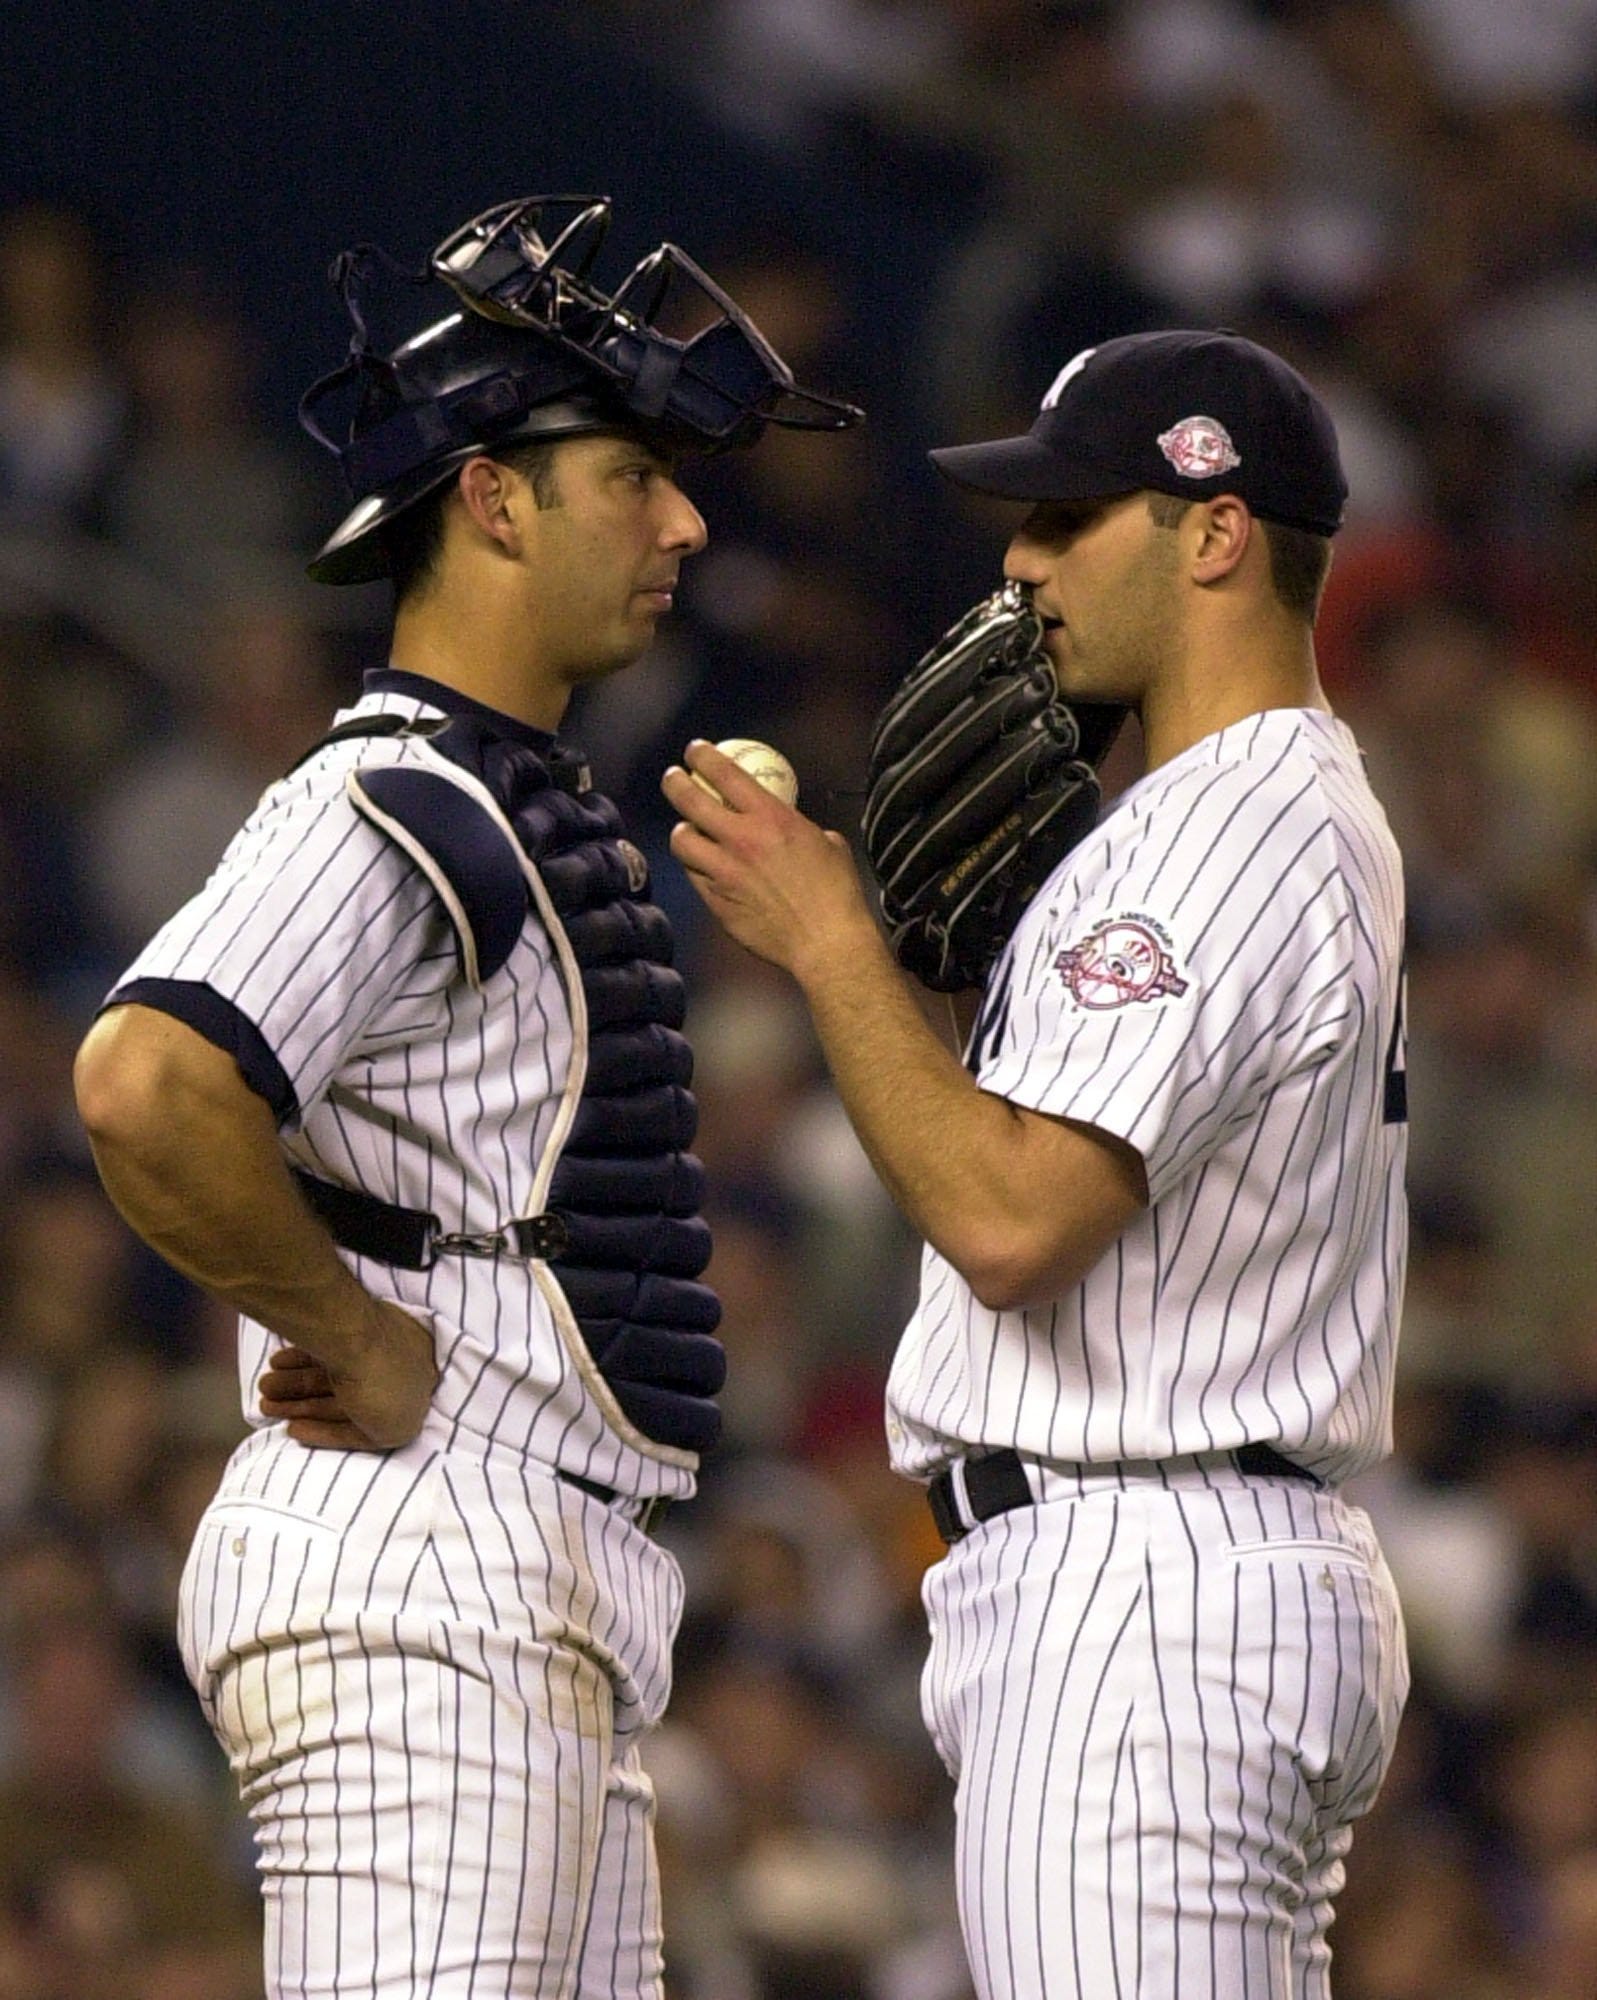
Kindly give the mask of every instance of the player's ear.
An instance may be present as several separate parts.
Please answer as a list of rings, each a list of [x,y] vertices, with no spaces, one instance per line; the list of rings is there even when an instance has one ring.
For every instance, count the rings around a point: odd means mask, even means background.
[[[521,532],[515,501],[517,477],[510,468],[485,455],[478,455],[468,460],[456,476],[456,493],[466,517],[477,531],[509,555],[520,554]]]
[[[1251,511],[1239,497],[1223,494],[1194,506],[1189,516],[1194,538],[1191,553],[1193,581],[1205,585],[1217,583],[1234,574],[1245,558],[1253,542],[1255,525]]]

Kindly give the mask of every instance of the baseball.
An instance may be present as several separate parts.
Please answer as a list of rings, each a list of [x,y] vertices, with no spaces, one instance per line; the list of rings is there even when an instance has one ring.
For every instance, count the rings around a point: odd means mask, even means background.
[[[754,739],[734,738],[721,741],[715,746],[751,775],[758,783],[788,806],[795,806],[798,794],[798,781],[792,765],[783,754],[771,746]],[[696,772],[690,772],[694,782],[719,799],[720,795],[709,781]]]

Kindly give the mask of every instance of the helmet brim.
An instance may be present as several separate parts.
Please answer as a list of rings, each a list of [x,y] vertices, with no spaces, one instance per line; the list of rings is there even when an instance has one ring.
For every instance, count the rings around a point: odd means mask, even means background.
[[[350,510],[307,567],[307,575],[316,582],[333,585],[350,585],[382,580],[390,573],[382,530],[398,515],[446,482],[476,451],[467,447],[412,473],[386,492],[368,496]]]
[[[307,575],[319,584],[350,585],[385,580],[390,572],[384,530],[398,516],[447,483],[473,456],[491,455],[513,443],[628,430],[627,416],[606,399],[585,397],[569,397],[534,409],[508,431],[457,448],[355,504],[307,566]]]

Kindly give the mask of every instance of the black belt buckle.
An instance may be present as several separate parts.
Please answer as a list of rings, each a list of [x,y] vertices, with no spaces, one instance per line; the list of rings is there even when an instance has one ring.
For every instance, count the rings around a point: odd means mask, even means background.
[[[1036,1504],[1022,1460],[1015,1451],[1006,1448],[964,1461],[965,1496],[973,1522],[981,1523],[1014,1509]],[[937,1475],[928,1487],[928,1499],[939,1534],[950,1547],[968,1532],[956,1506],[953,1470],[949,1469]]]
[[[950,1547],[964,1536],[966,1531],[958,1516],[953,1497],[953,1481],[951,1472],[946,1470],[934,1477],[928,1486],[927,1497],[937,1530],[945,1545]]]

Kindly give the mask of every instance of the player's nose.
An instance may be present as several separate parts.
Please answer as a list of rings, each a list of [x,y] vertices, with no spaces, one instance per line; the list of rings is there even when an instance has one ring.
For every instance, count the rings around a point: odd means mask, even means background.
[[[1003,573],[1006,580],[1034,589],[1046,581],[1048,574],[1047,552],[1040,543],[1030,539],[1022,528],[1012,536],[1005,553]]]
[[[709,531],[703,517],[683,490],[672,482],[670,486],[669,503],[660,536],[662,547],[686,554],[696,553],[706,545]]]

